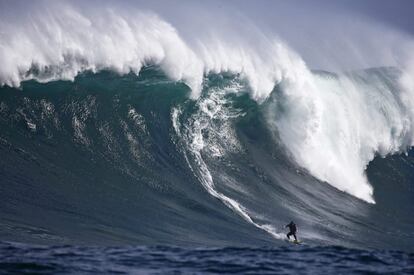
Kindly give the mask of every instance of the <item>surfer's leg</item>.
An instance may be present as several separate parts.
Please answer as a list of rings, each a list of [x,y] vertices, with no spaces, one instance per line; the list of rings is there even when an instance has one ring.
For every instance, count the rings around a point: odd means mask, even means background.
[[[291,235],[295,236],[294,237],[295,241],[297,241],[297,238],[295,233]]]
[[[291,235],[292,235],[290,231],[287,235],[287,237],[289,240]]]

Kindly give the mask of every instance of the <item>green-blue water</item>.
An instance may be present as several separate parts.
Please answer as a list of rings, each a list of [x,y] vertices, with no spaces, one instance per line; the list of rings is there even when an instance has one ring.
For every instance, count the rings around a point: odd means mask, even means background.
[[[232,267],[236,270],[266,271],[260,262],[278,256],[287,244],[284,239],[285,225],[293,219],[299,227],[298,236],[305,243],[300,247],[285,248],[291,258],[320,255],[321,264],[331,257],[363,257],[345,262],[354,267],[369,259],[362,255],[367,252],[384,266],[403,264],[399,272],[412,271],[412,254],[381,254],[376,258],[375,253],[336,247],[412,251],[414,244],[413,198],[414,158],[411,151],[407,154],[374,159],[367,168],[368,179],[373,186],[376,204],[370,204],[318,180],[292,160],[281,142],[276,140],[265,119],[266,110],[281,91],[276,87],[268,101],[260,104],[250,98],[247,86],[235,75],[211,75],[206,79],[201,97],[196,100],[188,99],[189,89],[184,83],[169,81],[157,68],[147,68],[138,76],[132,74],[121,76],[108,72],[80,74],[74,81],[54,81],[43,84],[32,81],[24,82],[20,89],[2,87],[0,93],[0,241],[47,245],[41,248],[54,253],[49,255],[37,254],[36,246],[3,244],[1,253],[8,256],[1,264],[2,269],[11,271],[37,270],[41,273],[68,269],[77,272],[82,270],[70,265],[71,257],[59,263],[52,259],[62,251],[76,254],[85,246],[93,246],[86,257],[112,257],[105,247],[130,247],[121,249],[136,251],[136,244],[149,253],[159,253],[166,262],[154,263],[172,272],[179,267],[167,259],[172,253],[178,257],[200,252],[193,247],[204,247],[210,256],[201,255],[200,263],[212,256],[209,249],[216,247],[228,257],[240,257]],[[146,265],[120,267],[125,263],[114,263],[104,260],[109,265],[100,270],[90,269],[83,272],[102,272],[144,270]],[[52,265],[51,270],[19,263],[19,255],[36,264]],[[237,270],[238,262],[247,260],[243,253],[259,255],[251,263]],[[189,272],[208,272],[203,266],[191,265]],[[176,255],[173,248],[157,249],[157,245],[182,247]],[[245,247],[226,253],[223,247]],[[253,247],[270,247],[259,253]],[[231,93],[236,82],[239,93]],[[34,255],[26,257],[32,248]]]

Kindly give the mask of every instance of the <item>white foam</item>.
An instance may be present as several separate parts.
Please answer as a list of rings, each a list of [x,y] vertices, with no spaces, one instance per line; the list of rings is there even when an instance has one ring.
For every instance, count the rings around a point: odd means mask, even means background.
[[[268,121],[298,164],[308,169],[310,173],[321,180],[329,183],[335,187],[370,203],[374,203],[373,190],[367,179],[365,172],[366,167],[376,154],[385,155],[403,151],[413,144],[413,125],[414,117],[412,111],[414,107],[412,90],[408,96],[408,89],[400,92],[391,90],[381,78],[371,78],[367,84],[344,75],[338,78],[315,76],[308,73],[302,76],[303,83],[286,83],[278,100],[269,106],[267,114]]]
[[[40,81],[48,81],[57,79],[72,80],[81,72],[90,70],[94,72],[108,68],[121,74],[132,72],[139,73],[142,67],[149,64],[158,65],[173,80],[185,82],[192,90],[191,96],[196,99],[200,94],[204,74],[227,72],[240,74],[248,80],[252,89],[252,97],[263,101],[271,92],[276,82],[280,81],[284,74],[289,75],[289,68],[302,61],[278,40],[263,40],[253,47],[241,39],[234,41],[226,40],[225,35],[208,37],[199,40],[190,47],[173,26],[152,13],[139,11],[132,13],[119,10],[96,7],[91,11],[63,2],[46,5],[43,1],[29,14],[23,14],[31,19],[17,20],[11,24],[0,18],[0,28],[1,40],[0,59],[3,63],[0,67],[0,84],[18,87],[23,80],[36,79]]]

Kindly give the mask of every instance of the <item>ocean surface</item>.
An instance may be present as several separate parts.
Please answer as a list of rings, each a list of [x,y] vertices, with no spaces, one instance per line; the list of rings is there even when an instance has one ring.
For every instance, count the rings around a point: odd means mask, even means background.
[[[253,248],[252,247],[191,248],[168,246],[144,247],[140,246],[106,247],[50,246],[31,246],[13,243],[0,243],[0,250],[4,258],[0,263],[1,274],[57,274],[61,273],[86,274],[213,274],[221,273],[256,274],[400,274],[410,274],[414,273],[413,253],[407,253],[395,251],[363,250],[353,249],[336,246],[323,247],[315,246],[290,246]]]
[[[59,16],[53,13],[32,17],[15,25],[0,24],[0,60],[5,64],[0,71],[0,274],[108,273],[166,273],[395,274],[414,274],[414,90],[411,75],[406,67],[384,66],[336,72],[309,69],[299,55],[280,42],[258,37],[253,46],[242,41],[237,48],[220,40],[191,42],[180,36],[175,28],[156,16],[143,14],[132,17],[108,11],[107,22],[68,7]],[[300,246],[287,242],[285,225],[292,221],[297,224]]]

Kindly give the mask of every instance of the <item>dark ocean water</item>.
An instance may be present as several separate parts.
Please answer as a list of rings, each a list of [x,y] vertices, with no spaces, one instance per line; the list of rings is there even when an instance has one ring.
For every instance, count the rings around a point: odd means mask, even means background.
[[[74,82],[54,81],[42,84],[34,81],[23,82],[20,89],[4,87],[0,90],[0,238],[0,272],[7,273],[201,273],[274,273],[289,274],[340,273],[377,273],[392,274],[413,273],[414,221],[414,151],[385,157],[376,157],[367,168],[366,173],[374,189],[375,204],[370,204],[318,180],[292,160],[282,144],[269,129],[264,115],[280,92],[277,86],[269,100],[260,105],[249,97],[249,89],[237,75],[213,75],[206,77],[201,97],[196,100],[188,99],[189,89],[184,83],[168,80],[157,68],[147,68],[138,76],[132,74],[121,76],[108,72],[80,74]],[[305,244],[297,246],[285,243],[286,224],[293,219],[299,227],[298,236]],[[393,87],[392,76],[394,72],[386,70],[380,74],[370,71],[360,82],[386,75],[385,84]]]
[[[12,243],[1,243],[0,250],[3,258],[0,262],[0,274],[57,274],[62,273],[85,274],[190,274],[233,273],[258,274],[412,274],[414,270],[414,254],[395,251],[365,250],[351,249],[337,246],[323,247],[299,245],[276,247],[249,248],[243,247],[201,248],[165,247],[161,246],[153,247],[104,247],[50,246],[37,246]]]

